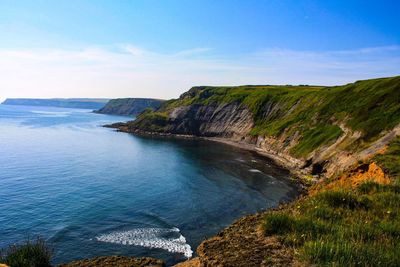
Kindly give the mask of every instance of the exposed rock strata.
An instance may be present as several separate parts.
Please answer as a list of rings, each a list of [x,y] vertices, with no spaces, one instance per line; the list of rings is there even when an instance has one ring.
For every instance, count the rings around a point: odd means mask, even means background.
[[[134,122],[118,123],[108,126],[117,128],[121,131],[144,135],[152,135],[186,137],[199,137],[238,146],[258,152],[273,159],[278,163],[290,169],[297,175],[307,175],[330,176],[348,169],[360,161],[365,160],[375,154],[391,141],[395,136],[400,134],[400,125],[382,135],[382,137],[372,143],[366,148],[359,151],[347,151],[344,144],[356,142],[362,133],[350,129],[343,123],[338,124],[344,133],[333,143],[319,148],[314,151],[306,158],[295,158],[290,152],[291,148],[296,145],[300,137],[297,132],[291,134],[284,132],[279,137],[265,136],[254,136],[250,134],[254,123],[253,113],[242,105],[236,102],[228,104],[192,105],[176,107],[169,112],[167,120],[155,123],[158,128],[145,128]],[[268,107],[265,112],[276,112],[275,107]]]

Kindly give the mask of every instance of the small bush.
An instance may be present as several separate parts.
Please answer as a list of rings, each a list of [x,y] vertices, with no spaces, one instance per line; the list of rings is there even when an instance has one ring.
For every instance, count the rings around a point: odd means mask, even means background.
[[[13,267],[51,267],[52,250],[48,246],[43,239],[37,238],[34,242],[28,239],[25,243],[18,245],[12,245],[8,248],[2,251],[2,257],[0,258],[0,262],[1,262]]]

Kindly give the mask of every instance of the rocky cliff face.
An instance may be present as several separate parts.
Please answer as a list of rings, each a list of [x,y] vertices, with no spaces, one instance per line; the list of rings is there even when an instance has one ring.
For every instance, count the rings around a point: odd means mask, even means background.
[[[306,174],[330,176],[372,156],[388,144],[400,131],[400,77],[362,81],[343,86],[327,87],[300,86],[296,87],[274,86],[212,87],[195,87],[183,94],[179,99],[168,101],[156,112],[145,112],[132,122],[113,125],[123,131],[143,134],[178,135],[186,135],[211,138],[232,142],[238,145],[244,145],[273,158],[290,168]]]
[[[183,106],[172,109],[169,116],[167,132],[178,134],[213,137],[226,137],[230,138],[246,136],[250,131],[253,125],[253,120],[252,113],[246,108],[237,103],[232,103],[230,104],[190,105],[188,106]]]
[[[95,111],[97,113],[114,115],[118,115],[135,116],[139,114],[145,110],[149,108],[155,110],[159,108],[164,101],[164,100],[155,99],[141,98],[123,98],[119,99],[113,99],[108,102],[105,106]]]

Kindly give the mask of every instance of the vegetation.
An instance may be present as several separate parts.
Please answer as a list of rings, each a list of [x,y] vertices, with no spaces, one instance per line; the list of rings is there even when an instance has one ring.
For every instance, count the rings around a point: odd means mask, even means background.
[[[331,144],[342,134],[342,130],[338,125],[342,124],[354,131],[359,131],[362,135],[357,144],[353,145],[352,149],[363,147],[378,138],[381,132],[392,128],[400,122],[400,76],[395,77],[360,81],[342,86],[329,87],[315,86],[249,86],[227,87],[212,87],[206,86],[194,87],[177,99],[168,101],[156,112],[142,114],[135,123],[136,127],[144,129],[150,125],[159,123],[158,127],[152,127],[160,131],[168,131],[168,116],[156,117],[158,113],[168,114],[173,108],[195,104],[206,105],[238,102],[247,107],[253,113],[255,125],[249,134],[255,135],[278,136],[282,135],[289,136],[296,132],[300,133],[300,141],[290,150],[293,155],[299,157],[304,157],[317,148]]]
[[[39,238],[33,241],[28,239],[25,243],[18,245],[12,245],[7,249],[3,250],[0,256],[0,263],[4,263],[10,266],[15,267],[44,267],[51,266],[52,250],[48,246],[43,239]]]
[[[264,230],[267,235],[277,234],[282,243],[298,250],[302,259],[312,264],[335,266],[398,266],[400,259],[400,201],[400,187],[393,185],[380,185],[372,182],[368,182],[353,190],[341,190],[320,192],[313,196],[308,197],[293,204],[290,208],[268,213],[265,219]]]
[[[343,188],[330,191],[320,191],[313,195],[305,197],[280,210],[267,213],[264,222],[263,228],[266,235],[278,235],[282,243],[299,251],[299,257],[308,264],[315,264],[325,266],[399,266],[400,260],[400,177],[400,137],[396,137],[389,145],[385,153],[376,156],[372,159],[385,169],[385,172],[391,176],[392,184],[384,185],[370,181],[366,181],[355,188]]]
[[[394,178],[396,183],[400,183],[400,135],[393,140],[391,142],[388,147],[386,153],[375,156],[374,160],[381,166],[382,166],[389,175]]]
[[[163,102],[163,100],[143,98],[119,98],[117,99],[110,99],[104,107],[94,112],[99,113],[107,114],[124,115],[137,115],[144,111],[146,108],[153,109],[158,109]]]

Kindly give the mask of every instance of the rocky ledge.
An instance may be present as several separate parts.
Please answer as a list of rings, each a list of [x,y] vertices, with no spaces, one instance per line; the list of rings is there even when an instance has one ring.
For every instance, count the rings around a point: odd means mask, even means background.
[[[146,257],[134,258],[136,257],[116,256],[104,256],[100,257],[96,257],[96,258],[80,260],[71,262],[66,264],[62,264],[57,267],[105,267],[103,266],[112,267],[161,267],[166,266],[162,260]]]

